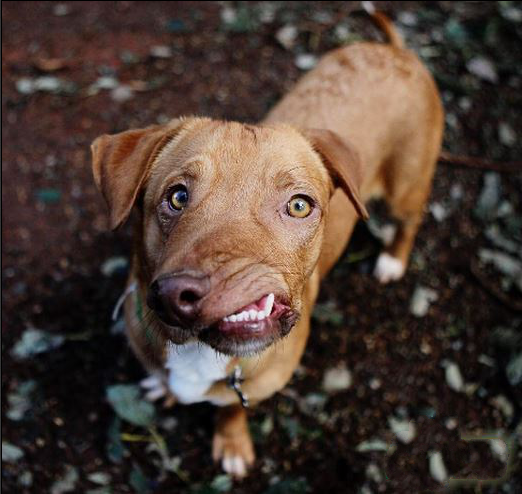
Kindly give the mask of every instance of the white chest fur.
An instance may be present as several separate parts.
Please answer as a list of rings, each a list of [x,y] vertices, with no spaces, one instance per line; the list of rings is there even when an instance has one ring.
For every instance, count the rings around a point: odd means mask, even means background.
[[[175,345],[169,344],[167,351],[167,359],[165,366],[168,370],[168,384],[171,391],[181,403],[187,404],[205,401],[205,394],[214,382],[227,377],[226,368],[231,358],[217,352],[207,345],[195,342],[190,342],[183,345]]]

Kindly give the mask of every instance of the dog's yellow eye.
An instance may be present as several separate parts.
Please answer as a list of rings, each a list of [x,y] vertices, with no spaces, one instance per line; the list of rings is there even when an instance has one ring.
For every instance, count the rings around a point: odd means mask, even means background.
[[[171,189],[168,196],[168,203],[170,208],[174,210],[179,211],[185,207],[188,201],[188,191],[184,185],[177,185]]]
[[[287,211],[290,216],[297,218],[305,218],[311,213],[312,209],[312,205],[309,200],[302,196],[295,196],[287,203]]]

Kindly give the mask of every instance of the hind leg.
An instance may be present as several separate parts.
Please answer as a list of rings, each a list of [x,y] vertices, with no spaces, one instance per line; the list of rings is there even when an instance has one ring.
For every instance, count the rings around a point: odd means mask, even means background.
[[[383,284],[400,279],[404,275],[416,235],[422,221],[423,213],[431,188],[431,183],[436,161],[432,159],[422,167],[417,164],[409,164],[403,160],[401,165],[390,168],[389,180],[387,180],[386,195],[387,201],[391,209],[392,216],[398,220],[398,228],[393,242],[379,255],[373,275]]]

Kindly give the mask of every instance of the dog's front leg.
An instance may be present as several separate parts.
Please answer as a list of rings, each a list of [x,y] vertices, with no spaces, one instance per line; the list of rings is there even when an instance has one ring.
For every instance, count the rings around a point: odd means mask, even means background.
[[[215,430],[213,440],[212,453],[214,461],[221,461],[222,467],[225,472],[236,478],[243,478],[247,473],[247,468],[252,465],[255,459],[254,449],[248,428],[246,410],[239,405],[231,405],[217,409],[217,413]]]

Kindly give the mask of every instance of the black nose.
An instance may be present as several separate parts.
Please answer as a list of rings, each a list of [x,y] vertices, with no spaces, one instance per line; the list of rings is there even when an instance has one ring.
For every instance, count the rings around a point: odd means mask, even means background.
[[[186,274],[179,274],[158,279],[151,284],[147,298],[147,302],[150,308],[155,311],[162,320],[168,324],[173,325],[187,325],[194,322],[199,315],[201,309],[200,304],[202,298],[210,292],[210,281],[207,275],[198,277]]]

